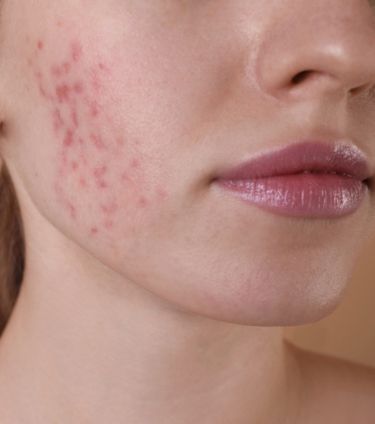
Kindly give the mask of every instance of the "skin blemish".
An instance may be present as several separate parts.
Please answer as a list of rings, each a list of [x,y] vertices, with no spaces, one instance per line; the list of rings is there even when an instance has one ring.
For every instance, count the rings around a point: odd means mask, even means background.
[[[66,132],[63,143],[65,144],[63,145],[68,147],[72,145],[74,141],[73,136],[73,131],[70,129],[69,128]]]
[[[106,220],[104,223],[104,227],[107,229],[111,229],[113,226],[113,221],[111,220]]]
[[[71,88],[66,84],[61,84],[57,86],[55,91],[59,102],[61,103],[65,101],[69,102],[70,91],[71,93]]]
[[[78,118],[76,110],[72,110],[71,113],[71,119],[73,124],[77,129],[78,127]]]
[[[139,168],[140,163],[138,159],[133,159],[131,162],[131,167],[134,168]]]
[[[81,187],[85,187],[84,188],[88,186],[87,181],[82,177],[81,176],[79,180],[79,184]]]
[[[37,46],[38,50],[43,50],[44,46],[44,45],[43,41],[39,39],[37,43]]]
[[[58,132],[64,126],[64,122],[62,118],[61,111],[57,108],[56,107],[53,111],[53,123],[55,132]]]
[[[73,41],[71,44],[71,56],[74,62],[78,62],[82,56],[82,48],[81,44],[77,41]]]
[[[74,92],[78,94],[82,93],[84,90],[84,88],[82,82],[78,81],[79,82],[74,83],[73,88]]]
[[[160,188],[157,189],[157,194],[160,199],[165,200],[167,197],[167,193],[164,189]]]
[[[138,205],[143,208],[147,206],[148,203],[145,197],[141,196],[138,201]]]
[[[78,168],[78,163],[76,161],[72,161],[72,162],[71,166],[73,171],[76,171]]]
[[[91,117],[97,117],[99,113],[99,110],[97,102],[94,100],[89,103],[89,113]]]
[[[90,230],[90,234],[92,235],[96,235],[98,232],[98,228],[96,227],[92,227]]]
[[[106,173],[107,171],[107,167],[105,164],[94,169],[93,174],[95,178],[99,178],[103,177]]]
[[[114,214],[118,208],[118,204],[116,202],[112,202],[106,205],[101,205],[101,210],[107,215]]]
[[[91,133],[89,137],[90,139],[97,148],[101,149],[105,148],[105,144],[103,143],[102,138],[100,135]]]

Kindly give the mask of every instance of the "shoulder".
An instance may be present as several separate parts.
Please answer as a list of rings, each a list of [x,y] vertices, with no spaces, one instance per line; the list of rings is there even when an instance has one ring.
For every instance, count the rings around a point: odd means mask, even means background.
[[[371,424],[375,423],[375,368],[351,361],[306,350],[293,346],[295,356],[300,366],[301,378],[301,405],[306,414],[306,418],[304,422],[308,423],[307,417],[315,417],[311,422],[321,422],[319,423],[339,422],[343,424]]]

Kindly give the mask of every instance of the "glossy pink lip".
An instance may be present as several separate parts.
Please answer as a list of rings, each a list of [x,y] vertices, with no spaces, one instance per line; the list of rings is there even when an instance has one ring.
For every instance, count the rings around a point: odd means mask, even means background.
[[[215,181],[219,186],[228,190],[248,203],[257,205],[262,208],[282,215],[327,218],[339,217],[353,212],[359,208],[368,189],[367,181],[371,176],[370,167],[365,156],[360,149],[353,145],[340,143],[333,144],[313,141],[306,141],[301,143],[291,144],[284,148],[258,156],[236,167],[223,172]]]
[[[236,167],[221,173],[218,178],[230,180],[247,179],[299,173],[305,171],[328,172],[340,174],[346,174],[362,181],[371,176],[370,168],[364,154],[356,146],[348,144],[331,144],[322,142],[308,141],[299,143],[291,144],[281,149],[258,156]]]

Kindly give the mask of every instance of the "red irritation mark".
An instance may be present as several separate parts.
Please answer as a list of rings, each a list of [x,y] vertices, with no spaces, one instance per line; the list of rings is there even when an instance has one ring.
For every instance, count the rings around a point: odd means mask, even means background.
[[[80,186],[83,187],[87,187],[88,185],[86,180],[82,177],[80,177],[79,182]]]
[[[90,138],[96,147],[101,148],[105,148],[105,146],[102,140],[102,137],[96,134],[92,134],[91,132],[90,137]]]
[[[98,65],[99,69],[106,72],[106,73],[110,73],[110,68],[102,62],[99,62]]]
[[[83,137],[82,139],[80,136],[78,142],[79,140],[79,144],[83,145],[84,143]]]
[[[104,223],[105,228],[107,229],[111,229],[113,226],[113,221],[111,220],[106,220]]]
[[[92,227],[90,230],[90,234],[92,235],[96,235],[98,232],[98,231],[97,227]]]
[[[132,180],[129,176],[127,172],[123,172],[121,175],[121,180],[123,181],[132,182]]]
[[[164,189],[160,188],[157,191],[157,193],[160,199],[161,198],[163,200],[165,200],[167,197],[167,193]]]
[[[73,124],[77,129],[78,127],[78,118],[76,110],[71,110],[71,117]]]
[[[97,180],[97,187],[101,189],[105,189],[108,188],[108,184],[103,180]]]
[[[97,102],[94,100],[92,101],[91,101],[89,106],[90,108],[90,116],[95,117],[99,114],[99,110]]]
[[[109,215],[115,213],[118,208],[118,204],[115,202],[113,202],[107,205],[101,205],[101,208],[104,213]]]
[[[44,45],[43,41],[39,40],[38,39],[37,46],[38,50],[43,50],[44,46]]]
[[[103,165],[94,169],[93,174],[96,177],[94,178],[99,178],[103,177],[106,174],[107,170],[107,166],[105,165]]]
[[[61,84],[56,87],[56,95],[60,103],[64,102],[66,100],[68,102],[71,89],[67,84]]]
[[[64,122],[62,118],[61,113],[59,109],[55,108],[53,112],[53,117],[54,129],[56,132],[64,126]]]
[[[76,161],[72,161],[71,166],[73,171],[76,171],[78,168],[78,163]]]
[[[133,159],[131,163],[131,167],[134,168],[139,168],[140,163],[138,159]]]
[[[71,66],[68,62],[64,62],[61,66],[62,72],[66,74],[70,72]]]
[[[75,219],[76,217],[76,208],[71,204],[73,203],[68,202],[68,206],[70,214],[71,217]]]
[[[82,83],[78,81],[79,82],[74,83],[73,88],[74,92],[78,94],[82,93],[84,89]]]
[[[146,199],[142,196],[143,197],[140,197],[138,201],[138,205],[143,208],[147,206],[147,202],[148,203]]]
[[[52,65],[54,66],[51,66],[50,70],[51,74],[57,77],[58,77],[62,76],[62,72],[63,74],[61,67],[57,65]]]
[[[71,146],[74,140],[73,139],[73,131],[70,129],[69,128],[66,132],[66,134],[64,140],[64,145],[67,146]]]
[[[120,146],[124,145],[124,141],[122,137],[117,137],[116,140],[117,145]]]
[[[71,53],[72,59],[76,62],[78,62],[80,59],[82,55],[82,48],[81,44],[77,41],[73,41],[71,44]]]

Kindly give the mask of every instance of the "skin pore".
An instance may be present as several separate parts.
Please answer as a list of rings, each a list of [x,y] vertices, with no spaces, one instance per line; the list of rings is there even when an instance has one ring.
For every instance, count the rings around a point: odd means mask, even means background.
[[[374,224],[373,192],[369,192],[357,212],[336,220],[283,218],[242,204],[218,191],[212,181],[223,168],[237,164],[257,153],[304,138],[349,138],[363,150],[374,168],[375,95],[375,15],[365,0],[269,0],[107,0],[11,0],[3,5],[0,77],[1,121],[5,124],[0,145],[2,157],[11,174],[20,203],[26,234],[26,268],[20,296],[0,344],[0,422],[56,423],[160,423],[249,424],[306,422],[333,383],[321,383],[322,396],[314,390],[306,357],[284,341],[282,326],[306,324],[324,318],[338,306],[361,248]],[[291,85],[294,75],[312,69],[306,78]],[[335,400],[346,414],[341,393]]]

